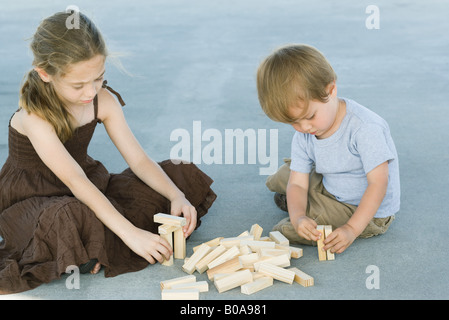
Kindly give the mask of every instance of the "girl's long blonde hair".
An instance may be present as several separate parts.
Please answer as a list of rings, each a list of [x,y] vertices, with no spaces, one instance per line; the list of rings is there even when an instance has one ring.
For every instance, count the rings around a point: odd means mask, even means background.
[[[76,12],[79,16],[79,22],[74,29],[67,29],[66,21],[71,18],[72,13],[62,12],[53,15],[42,21],[34,35],[30,46],[34,57],[33,66],[43,69],[50,76],[63,76],[70,65],[79,62],[88,60],[99,54],[107,57],[107,49],[101,34],[92,21],[80,12]],[[64,142],[71,138],[75,128],[69,112],[66,106],[57,95],[51,82],[43,82],[36,70],[32,69],[26,76],[20,91],[19,106],[29,113],[34,113],[52,124],[60,140]]]

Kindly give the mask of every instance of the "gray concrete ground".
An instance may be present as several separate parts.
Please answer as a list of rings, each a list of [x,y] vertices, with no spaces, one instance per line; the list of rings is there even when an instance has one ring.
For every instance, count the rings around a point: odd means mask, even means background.
[[[419,1],[286,1],[247,0],[241,1],[85,1],[30,1],[18,0],[0,5],[0,67],[3,75],[0,79],[0,163],[7,158],[7,127],[9,118],[16,108],[20,83],[32,60],[27,39],[31,37],[40,20],[73,4],[92,18],[104,33],[111,51],[125,54],[119,59],[132,76],[124,74],[111,64],[106,75],[110,85],[121,93],[127,103],[126,114],[131,127],[147,152],[156,160],[167,159],[175,143],[169,136],[176,128],[183,128],[193,136],[193,121],[201,121],[202,131],[216,128],[224,137],[225,129],[278,129],[278,164],[289,155],[293,128],[268,120],[258,105],[255,83],[256,69],[261,60],[275,48],[288,43],[308,43],[320,49],[332,63],[338,75],[339,95],[353,99],[377,112],[389,122],[400,158],[402,197],[402,209],[387,234],[369,239],[358,240],[334,261],[318,262],[315,247],[303,247],[305,256],[291,263],[315,277],[315,286],[309,288],[277,282],[271,287],[251,296],[242,295],[237,288],[220,295],[212,284],[208,293],[201,294],[201,299],[449,299],[449,262],[446,244],[449,238],[446,202],[449,184],[449,107],[448,103],[449,39],[448,2],[443,0]],[[245,164],[197,164],[215,180],[213,188],[219,196],[200,228],[188,240],[187,251],[191,255],[192,247],[217,236],[235,236],[255,223],[261,224],[265,235],[285,214],[276,207],[265,185],[266,176],[259,175],[260,159],[250,165],[245,157]],[[177,260],[172,268],[154,264],[142,271],[105,279],[102,275],[82,275],[79,290],[65,288],[67,276],[24,293],[0,297],[5,299],[160,299],[159,281],[185,275],[181,268],[182,262]],[[123,171],[125,163],[108,139],[103,127],[99,126],[90,147],[90,154],[104,163],[111,172]],[[380,29],[367,29],[366,22],[372,13],[365,11],[371,3],[379,7]],[[378,267],[380,288],[369,290],[365,283],[372,274],[365,272],[370,264]],[[205,280],[206,276],[197,274],[198,280]]]

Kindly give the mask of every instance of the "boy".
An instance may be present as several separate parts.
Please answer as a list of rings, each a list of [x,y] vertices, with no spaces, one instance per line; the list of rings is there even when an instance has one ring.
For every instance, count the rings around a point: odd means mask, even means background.
[[[274,228],[284,234],[292,243],[315,244],[321,235],[316,229],[317,225],[332,225],[334,231],[324,241],[324,249],[336,253],[340,253],[347,249],[357,237],[369,237],[386,232],[400,206],[400,191],[398,157],[387,123],[376,114],[352,100],[337,97],[336,74],[327,60],[317,49],[306,45],[289,45],[275,51],[262,62],[257,73],[257,85],[259,100],[262,108],[269,118],[275,121],[291,124],[296,131],[292,140],[291,163],[287,162],[272,176],[267,179],[267,185],[271,191],[277,192],[275,199],[278,205],[280,200],[285,199],[289,217],[279,222]]]

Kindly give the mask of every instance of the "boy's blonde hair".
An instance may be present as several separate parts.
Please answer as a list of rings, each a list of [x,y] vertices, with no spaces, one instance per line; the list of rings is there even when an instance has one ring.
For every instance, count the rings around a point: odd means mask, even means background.
[[[34,35],[30,46],[34,57],[33,66],[41,68],[48,74],[54,76],[64,76],[71,64],[89,60],[97,55],[108,56],[107,49],[101,33],[90,19],[83,14],[79,12],[79,28],[71,29],[66,28],[66,22],[70,17],[71,13],[59,12],[43,20]],[[62,142],[69,140],[75,129],[71,115],[64,103],[58,96],[54,89],[53,84],[42,81],[35,69],[29,71],[21,88],[20,93],[19,107],[30,113],[36,114],[53,125],[56,133]]]
[[[296,106],[300,103],[303,109],[301,116],[307,115],[308,103],[312,100],[317,100],[321,102],[327,102],[329,96],[328,87],[337,77],[333,69],[330,64],[321,52],[310,46],[302,44],[295,44],[279,48],[266,58],[259,67],[257,73],[257,81],[258,97],[263,110],[269,118],[275,121],[286,123],[291,123],[297,120],[292,118],[289,114],[289,108]]]

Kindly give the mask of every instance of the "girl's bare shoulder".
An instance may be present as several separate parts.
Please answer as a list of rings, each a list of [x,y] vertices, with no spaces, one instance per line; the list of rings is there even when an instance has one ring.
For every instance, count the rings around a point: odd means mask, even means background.
[[[105,88],[101,88],[97,95],[98,103],[98,118],[103,121],[107,119],[110,115],[120,112],[121,114],[121,106],[117,99],[110,91]]]
[[[21,134],[26,136],[30,136],[32,134],[38,134],[44,131],[49,132],[54,130],[51,124],[47,121],[36,114],[31,112],[28,112],[21,107],[13,116],[10,123],[11,127]]]

